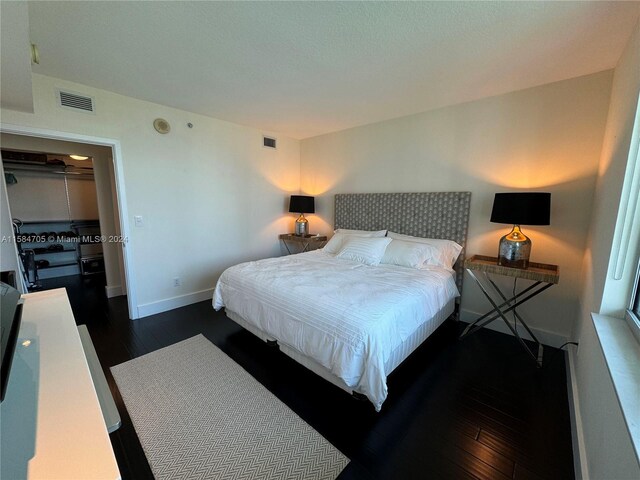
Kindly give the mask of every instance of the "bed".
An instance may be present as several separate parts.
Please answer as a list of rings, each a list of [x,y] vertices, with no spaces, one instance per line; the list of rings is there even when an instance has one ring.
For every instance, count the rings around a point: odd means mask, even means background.
[[[394,265],[368,265],[328,253],[323,250],[244,263],[225,270],[217,283],[213,300],[214,309],[224,308],[228,317],[263,340],[278,343],[281,351],[322,377],[348,392],[366,396],[378,412],[387,396],[386,377],[453,313],[462,287],[462,265],[466,240],[470,200],[470,192],[438,192],[432,193],[364,194],[339,194],[335,196],[335,229],[384,230],[418,237],[454,240],[463,248],[453,269],[435,265],[417,269]]]

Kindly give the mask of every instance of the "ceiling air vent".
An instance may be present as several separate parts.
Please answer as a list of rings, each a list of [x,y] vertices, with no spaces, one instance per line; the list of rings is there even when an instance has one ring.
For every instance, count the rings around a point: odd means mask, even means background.
[[[276,147],[276,139],[274,138],[263,136],[263,146],[266,147],[275,149]]]
[[[95,109],[94,98],[87,96],[67,91],[57,90],[57,98],[59,106],[77,111],[80,111],[88,113],[95,113]]]

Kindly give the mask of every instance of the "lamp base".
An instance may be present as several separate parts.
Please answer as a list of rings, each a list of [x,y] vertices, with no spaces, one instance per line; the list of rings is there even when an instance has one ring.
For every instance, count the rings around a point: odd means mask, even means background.
[[[309,223],[307,219],[305,218],[303,214],[301,214],[299,218],[296,220],[295,225],[295,235],[300,236],[304,236],[309,234]]]
[[[500,239],[499,246],[498,265],[514,268],[527,269],[529,265],[529,260],[531,249],[531,240],[522,233],[518,225],[514,225],[512,231]]]

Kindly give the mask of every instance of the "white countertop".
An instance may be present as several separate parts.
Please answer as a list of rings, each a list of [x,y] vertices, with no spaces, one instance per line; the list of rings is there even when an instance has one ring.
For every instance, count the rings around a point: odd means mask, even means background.
[[[120,475],[68,298],[63,288],[24,295],[22,323],[5,398],[0,405],[0,428],[1,478],[6,479],[119,479]]]

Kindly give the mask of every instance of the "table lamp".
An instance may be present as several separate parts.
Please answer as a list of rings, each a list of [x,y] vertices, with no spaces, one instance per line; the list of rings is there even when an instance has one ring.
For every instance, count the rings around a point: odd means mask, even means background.
[[[524,269],[528,268],[531,249],[531,240],[522,233],[519,225],[550,225],[550,204],[551,194],[543,192],[522,192],[520,193],[496,193],[490,221],[494,223],[512,224],[513,228],[510,233],[500,239],[499,246],[498,265]]]
[[[307,219],[304,216],[305,213],[315,213],[314,196],[291,195],[290,199],[289,210],[290,213],[299,213],[299,216],[295,224],[295,234],[301,236],[309,234],[309,227]]]

